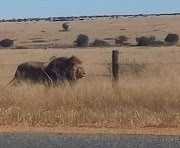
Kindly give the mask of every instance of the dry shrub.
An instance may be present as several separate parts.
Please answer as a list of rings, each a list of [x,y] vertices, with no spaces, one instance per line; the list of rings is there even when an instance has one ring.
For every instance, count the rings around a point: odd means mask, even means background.
[[[149,36],[151,37],[144,36],[140,36],[142,37],[136,38],[136,42],[138,43],[138,46],[148,46],[153,45],[153,43],[155,40],[155,36]]]
[[[163,46],[164,44],[164,42],[157,40],[156,40],[155,36],[142,36],[138,38],[136,38],[136,42],[138,43],[138,46]]]
[[[62,27],[66,32],[68,30],[69,26],[67,23],[64,23],[63,22]]]
[[[179,40],[179,36],[177,34],[173,34],[169,33],[164,40],[165,42],[171,45],[172,45],[176,44]]]
[[[115,44],[119,44],[122,45],[128,41],[128,37],[127,37],[123,35],[120,36],[115,39]]]
[[[119,71],[120,71],[119,75],[122,76],[133,75],[134,76],[141,76],[146,72],[149,70],[150,70],[150,64],[143,62],[137,62],[134,60],[129,61],[126,57],[125,59],[121,59],[121,61],[119,61]],[[111,76],[112,74],[112,64],[111,62],[107,62],[106,60],[107,69],[110,74]]]
[[[14,49],[28,49],[28,47],[24,46],[15,46]]]
[[[134,60],[130,61],[127,59],[125,59],[121,61],[120,66],[120,70],[122,75],[133,75],[140,76],[151,67],[150,66],[148,63],[142,62],[137,62]]]
[[[94,39],[96,40],[92,43],[92,46],[98,47],[109,46],[109,43],[103,40],[98,39]]]
[[[14,41],[9,39],[5,39],[1,41],[0,42],[0,46],[4,47],[8,47],[12,46]]]
[[[73,42],[75,43],[77,47],[86,47],[88,45],[89,39],[87,35],[82,34],[78,35],[77,39]]]

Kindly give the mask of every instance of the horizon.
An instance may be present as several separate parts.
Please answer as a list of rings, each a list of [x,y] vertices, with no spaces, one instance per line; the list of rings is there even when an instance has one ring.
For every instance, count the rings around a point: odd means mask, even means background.
[[[34,0],[28,1],[22,0],[10,1],[12,0],[7,0],[2,2],[1,1],[0,10],[0,19],[9,19],[16,18],[14,19],[23,18],[38,18],[57,17],[61,17],[82,16],[86,16],[109,15],[127,15],[150,14],[165,14],[180,13],[180,7],[179,9],[180,1],[178,0],[157,0],[159,1],[154,0],[148,1],[150,0],[137,0],[139,1],[132,0],[128,0],[124,1],[114,0],[113,2],[109,0],[93,0],[85,2],[83,2],[80,0],[76,0],[76,3],[72,0],[63,1],[55,0],[53,2],[48,0]]]
[[[180,12],[174,12],[170,13],[146,13],[132,14],[105,14],[97,15],[99,14],[95,15],[81,15],[77,16],[79,15],[76,15],[72,16],[74,15],[70,16],[54,16],[40,17],[26,17],[22,18],[24,17],[20,18],[6,18],[5,20],[17,19],[21,19],[36,18],[50,18],[63,17],[61,18],[65,17],[63,18],[68,17],[81,17],[85,16],[88,17],[103,16],[129,16],[144,15],[148,15],[146,16],[151,15],[171,15],[175,14],[180,15]],[[5,18],[0,18],[0,20],[3,19]]]

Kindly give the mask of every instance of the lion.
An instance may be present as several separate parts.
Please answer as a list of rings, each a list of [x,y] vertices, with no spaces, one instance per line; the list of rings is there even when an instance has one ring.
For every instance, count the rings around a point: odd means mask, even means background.
[[[37,62],[31,61],[23,63],[18,66],[13,79],[10,83],[19,83],[23,81],[29,81],[35,83],[55,84],[58,84],[67,80],[67,81],[72,82],[77,82],[78,79],[84,78],[85,74],[85,73],[84,69],[82,65],[82,61],[76,57],[74,56],[69,57],[71,58],[63,57],[55,58],[55,59],[48,63],[42,62]]]

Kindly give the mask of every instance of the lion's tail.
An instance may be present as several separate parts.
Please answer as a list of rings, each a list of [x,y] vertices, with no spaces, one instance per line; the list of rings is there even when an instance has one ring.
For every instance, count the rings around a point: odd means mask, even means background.
[[[3,87],[0,91],[1,94],[4,90],[6,90],[8,86],[13,85],[16,83],[16,79],[14,77],[11,81],[6,84],[7,85]]]
[[[15,84],[16,80],[15,76],[10,82],[9,81],[5,87],[7,87],[12,84],[12,85]]]

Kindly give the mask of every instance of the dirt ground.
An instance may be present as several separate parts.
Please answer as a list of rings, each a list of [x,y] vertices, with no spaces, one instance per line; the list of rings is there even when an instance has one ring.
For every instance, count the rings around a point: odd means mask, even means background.
[[[15,127],[11,126],[0,126],[0,133],[48,133],[67,134],[103,134],[101,133],[108,134],[123,134],[148,135],[180,135],[180,129],[178,128],[140,128],[122,129],[104,128],[93,128],[75,127],[31,127],[19,126]]]

